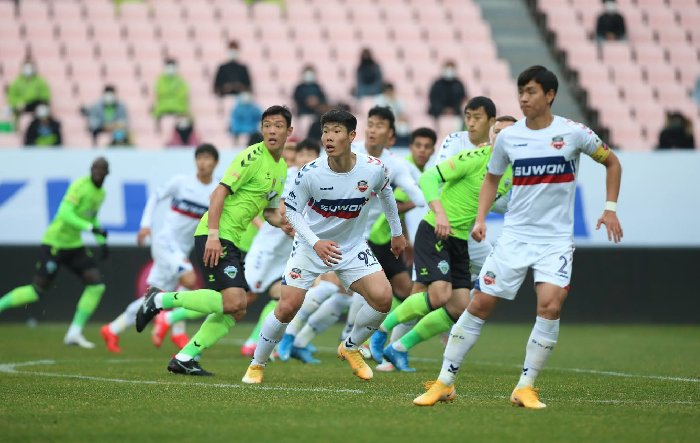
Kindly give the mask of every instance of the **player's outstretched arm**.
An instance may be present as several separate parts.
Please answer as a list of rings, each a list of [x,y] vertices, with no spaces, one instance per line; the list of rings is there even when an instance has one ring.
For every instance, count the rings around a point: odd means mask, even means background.
[[[225,199],[230,193],[229,189],[222,185],[218,185],[212,193],[210,197],[210,203],[208,213],[208,237],[206,242],[203,260],[205,266],[213,267],[217,266],[222,250],[221,243],[219,237],[219,225]]]
[[[623,231],[617,216],[616,211],[617,202],[619,195],[621,180],[622,168],[618,157],[611,150],[607,157],[602,163],[606,168],[606,202],[605,209],[601,217],[597,220],[596,230],[598,230],[603,223],[606,227],[607,233],[609,240],[619,244],[623,236]]]
[[[495,199],[501,175],[495,175],[487,172],[482,185],[479,195],[479,202],[477,215],[471,235],[474,240],[480,242],[486,238],[486,226],[485,219]]]

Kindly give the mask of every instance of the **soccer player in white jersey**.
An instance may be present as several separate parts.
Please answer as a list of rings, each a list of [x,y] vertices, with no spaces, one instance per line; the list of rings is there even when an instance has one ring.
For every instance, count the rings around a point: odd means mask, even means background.
[[[517,80],[519,103],[525,118],[501,132],[497,140],[480,193],[478,213],[471,236],[482,242],[486,233],[485,216],[494,200],[499,179],[510,163],[513,169],[513,189],[502,233],[480,272],[472,299],[467,308],[452,328],[439,377],[428,391],[414,400],[414,404],[427,406],[454,396],[454,380],[463,360],[478,339],[482,326],[500,299],[513,300],[529,268],[533,268],[537,301],[537,319],[526,346],[525,359],[521,376],[510,397],[512,404],[531,409],[545,409],[534,386],[536,378],[554,349],[558,339],[560,310],[569,290],[573,255],[573,218],[576,174],[582,152],[606,167],[606,198],[605,209],[597,224],[597,229],[605,224],[609,240],[619,243],[623,233],[616,214],[616,208],[621,178],[621,165],[616,155],[589,129],[583,125],[552,114],[551,107],[558,88],[558,81],[555,75],[542,66],[532,66],[521,73]]]
[[[350,145],[356,134],[357,119],[347,111],[332,110],[321,116],[322,140],[327,156],[303,166],[295,179],[295,185],[285,197],[286,217],[296,232],[294,250],[285,269],[281,299],[274,312],[269,315],[264,322],[254,357],[242,381],[246,383],[262,383],[264,367],[273,349],[281,339],[288,324],[301,306],[306,292],[318,276],[328,271],[334,271],[344,286],[361,295],[366,301],[357,314],[354,328],[343,343],[338,346],[337,355],[342,360],[347,360],[356,376],[367,381],[373,377],[372,371],[362,358],[359,347],[381,323],[390,309],[392,294],[390,284],[364,238],[367,221],[367,203],[374,193],[378,197],[391,228],[392,236],[391,245],[394,256],[399,256],[406,246],[393,193],[390,186],[386,169],[379,159],[350,151]]]
[[[251,291],[257,294],[267,293],[271,300],[263,309],[260,315],[260,320],[241,349],[241,354],[252,358],[263,320],[276,306],[281,294],[281,279],[288,259],[292,251],[292,238],[282,230],[265,222],[256,236],[246,257],[245,276]],[[289,162],[285,187],[282,195],[286,195],[292,185],[300,167],[318,158],[320,151],[319,143],[312,139],[304,139],[294,146],[294,158],[286,158]]]
[[[151,236],[153,216],[159,202],[169,199],[170,209],[153,237],[151,252],[154,263],[147,277],[147,284],[168,291],[174,290],[180,285],[189,289],[195,289],[197,277],[192,265],[188,258],[193,246],[193,234],[199,219],[208,208],[209,198],[217,183],[213,178],[213,172],[217,165],[219,156],[217,149],[212,144],[202,144],[195,149],[196,175],[176,175],[150,195],[143,212],[141,227],[137,238],[139,245],[144,245],[147,238]],[[119,344],[119,335],[128,327],[134,324],[137,311],[143,301],[143,296],[128,305],[126,310],[110,323],[101,327],[101,334],[109,351],[117,353],[121,351]],[[174,328],[170,338],[179,349],[189,341],[181,323]],[[180,309],[175,314],[178,318],[168,323],[177,325],[183,319],[203,317],[200,313]],[[167,331],[166,327],[161,336],[154,337],[161,341]],[[161,345],[157,340],[156,345]]]

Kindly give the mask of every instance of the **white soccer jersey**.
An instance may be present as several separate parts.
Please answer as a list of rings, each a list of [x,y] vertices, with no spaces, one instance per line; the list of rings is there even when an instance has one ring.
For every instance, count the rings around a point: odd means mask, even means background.
[[[533,243],[546,243],[557,240],[573,240],[573,219],[576,175],[581,151],[600,163],[605,160],[609,152],[607,147],[593,131],[581,124],[556,116],[547,128],[539,130],[528,129],[524,118],[499,133],[487,170],[496,175],[502,175],[510,162],[513,169],[513,183],[508,211],[505,216],[503,233],[522,241]]]
[[[417,168],[409,163],[406,159],[396,155],[388,149],[384,148],[379,158],[388,171],[388,176],[393,189],[398,187],[404,190],[410,199],[416,206],[420,207],[427,206],[422,192],[417,184],[417,178],[411,168],[412,166],[417,172]],[[381,205],[377,198],[372,198],[369,204],[368,225],[364,236],[368,237],[372,226],[382,212]],[[353,152],[369,155],[366,150],[364,142],[352,143]]]
[[[437,151],[430,160],[428,166],[432,166],[440,163],[450,158],[463,150],[477,148],[469,139],[469,135],[468,131],[460,131],[458,132],[453,132],[446,137],[440,145]]]
[[[366,206],[374,194],[379,193],[389,182],[387,170],[380,160],[357,152],[356,164],[351,171],[344,173],[333,172],[328,165],[328,157],[322,157],[302,167],[294,180],[294,187],[284,196],[287,209],[304,215],[304,220],[313,233],[321,239],[332,240],[339,244],[342,253],[347,253],[365,239],[364,233],[367,225],[368,208]],[[295,243],[308,245],[301,236],[296,234]]]
[[[193,234],[198,223],[203,214],[207,211],[211,194],[220,182],[214,178],[210,184],[202,184],[195,175],[177,175],[160,187],[149,198],[144,211],[141,222],[141,227],[151,227],[153,214],[158,203],[170,197],[170,208],[154,237],[154,240],[170,242],[180,247],[183,252],[189,252],[193,244]]]

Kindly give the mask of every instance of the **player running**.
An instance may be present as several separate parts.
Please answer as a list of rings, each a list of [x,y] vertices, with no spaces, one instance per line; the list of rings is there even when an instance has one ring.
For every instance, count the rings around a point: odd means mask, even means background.
[[[386,316],[391,306],[391,287],[378,262],[364,240],[368,211],[367,204],[374,193],[378,197],[391,227],[393,251],[395,258],[402,253],[406,244],[386,169],[379,159],[351,151],[350,146],[356,134],[357,119],[347,111],[331,110],[321,117],[322,142],[328,156],[305,165],[299,172],[294,185],[285,197],[286,217],[296,232],[294,250],[285,268],[281,300],[274,312],[267,317],[263,325],[255,355],[242,381],[246,383],[262,383],[264,368],[272,351],[282,338],[286,328],[302,304],[305,294],[318,276],[328,271],[335,271],[345,288],[349,288],[363,296],[366,302],[357,314],[354,327],[344,342],[339,345],[337,355],[342,360],[347,360],[356,376],[367,381],[373,377],[372,371],[364,361],[358,347],[368,338]]]
[[[283,273],[292,250],[292,238],[280,229],[268,223],[264,223],[255,239],[246,258],[245,275],[251,291],[257,294],[267,293],[270,299],[261,312],[258,322],[240,351],[242,355],[252,357],[256,346],[262,324],[265,318],[276,306],[281,294],[281,282]],[[294,145],[294,156],[284,157],[289,166],[284,191],[282,195],[286,195],[294,181],[300,167],[318,158],[320,151],[319,143],[312,139],[305,139]]]
[[[516,120],[510,116],[497,117],[490,133],[490,144],[474,150],[467,150],[427,170],[421,178],[420,184],[431,207],[444,211],[447,215],[447,226],[443,225],[439,227],[448,230],[452,235],[462,238],[468,235],[478,207],[478,195],[495,139],[500,130],[513,124]],[[408,366],[408,351],[418,344],[438,334],[448,332],[467,306],[469,298],[462,290],[453,290],[441,309],[436,308],[420,319],[414,327],[398,340],[394,340],[383,352],[383,356],[391,361],[397,369],[404,371],[413,371]],[[475,281],[488,254],[492,250],[489,241],[474,244],[482,245],[473,252],[472,243],[468,243],[470,280]],[[499,183],[497,202],[490,208],[494,212],[505,212],[496,207],[499,200],[506,200],[512,184],[512,172],[508,169]],[[432,244],[421,243],[422,253],[434,254]],[[438,188],[444,183],[443,194],[438,197]],[[466,214],[465,219],[460,214]],[[430,213],[426,220],[431,218]],[[431,213],[434,218],[436,213]],[[460,230],[462,235],[457,235]],[[419,254],[417,241],[416,247]]]
[[[171,207],[154,237],[151,247],[151,254],[154,261],[146,281],[149,286],[171,291],[180,286],[187,289],[196,289],[197,277],[189,258],[193,243],[193,234],[199,220],[206,211],[209,203],[209,197],[218,184],[213,179],[213,173],[218,163],[219,153],[212,144],[200,144],[195,151],[196,176],[182,174],[176,175],[150,195],[143,212],[140,230],[137,237],[138,244],[143,246],[152,233],[153,217],[158,204],[168,199]],[[184,347],[189,340],[185,334],[183,320],[201,318],[204,314],[184,309],[177,309],[159,314],[153,333],[154,345],[160,346],[170,327],[174,327],[171,339],[178,349]],[[119,335],[128,327],[134,324],[137,310],[143,304],[143,296],[130,303],[124,312],[115,319],[101,328],[101,334],[109,351],[117,353],[121,351],[119,344]]]
[[[278,206],[279,198],[284,186],[287,167],[281,155],[287,138],[292,132],[290,111],[284,106],[272,106],[264,111],[261,118],[262,142],[250,146],[236,155],[222,180],[211,195],[209,209],[203,216],[195,231],[195,248],[196,256],[204,274],[207,289],[179,292],[162,292],[155,287],[149,290],[142,306],[137,312],[136,327],[139,332],[163,309],[181,307],[200,312],[210,314],[192,339],[168,364],[168,371],[176,373],[190,375],[213,375],[201,367],[195,358],[226,335],[235,322],[243,318],[246,312],[246,285],[241,252],[236,245],[240,240],[241,235],[254,217],[262,211],[266,220],[274,226],[282,227],[283,221]]]
[[[108,252],[106,241],[107,233],[98,223],[97,215],[105,197],[104,181],[109,172],[109,166],[105,157],[98,157],[92,162],[90,175],[77,179],[71,183],[63,198],[56,215],[43,236],[39,259],[36,265],[37,271],[31,284],[15,288],[0,299],[0,312],[13,307],[18,307],[35,302],[51,287],[57,273],[61,266],[66,266],[84,282],[85,288],[78,302],[72,322],[64,338],[64,343],[90,349],[96,346],[83,336],[83,328],[97,307],[105,290],[97,264],[90,250],[85,247],[81,235],[82,230],[92,232],[101,250],[101,258],[107,258]]]
[[[533,268],[537,303],[536,322],[526,345],[525,360],[520,379],[510,397],[511,404],[532,409],[546,408],[534,386],[536,378],[556,346],[559,330],[560,311],[569,289],[574,248],[573,241],[573,222],[575,182],[581,152],[606,166],[606,198],[605,209],[597,224],[597,229],[605,223],[609,240],[620,242],[623,233],[615,211],[621,182],[621,165],[616,155],[589,129],[583,125],[552,114],[551,107],[558,89],[558,80],[554,74],[542,66],[532,66],[521,73],[517,81],[520,106],[525,118],[501,133],[496,142],[480,194],[477,218],[471,235],[478,241],[484,240],[486,232],[485,217],[496,196],[499,181],[510,164],[513,171],[513,189],[502,233],[496,245],[484,264],[478,278],[472,300],[451,331],[439,377],[425,393],[414,400],[414,404],[428,406],[455,396],[454,381],[464,359],[479,337],[482,326],[492,312],[499,299],[513,300],[525,277],[528,268]]]

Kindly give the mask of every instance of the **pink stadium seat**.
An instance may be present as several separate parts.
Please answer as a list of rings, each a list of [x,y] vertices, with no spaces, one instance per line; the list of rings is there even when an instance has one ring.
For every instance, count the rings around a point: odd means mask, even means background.
[[[627,42],[606,42],[601,45],[601,52],[603,61],[607,63],[627,63],[631,62],[631,48]]]
[[[88,35],[87,29],[88,29],[86,22],[79,18],[77,19],[67,18],[57,23],[59,34],[61,39],[68,40],[85,40]]]
[[[88,20],[94,23],[107,23],[115,19],[115,7],[113,3],[106,1],[93,0],[83,2]]]
[[[121,21],[125,23],[134,22],[144,22],[149,20],[150,8],[149,4],[145,2],[127,2],[120,5],[119,10],[119,17]]]

